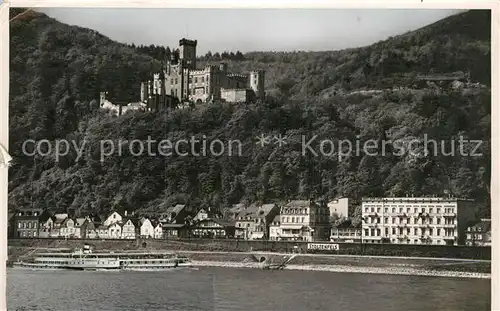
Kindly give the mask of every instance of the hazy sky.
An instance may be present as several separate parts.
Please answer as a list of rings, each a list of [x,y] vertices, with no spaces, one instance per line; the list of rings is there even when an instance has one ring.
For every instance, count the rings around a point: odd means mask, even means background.
[[[239,50],[243,52],[253,51],[334,50],[367,45],[392,36],[416,29],[458,12],[458,10],[386,10],[352,10],[255,9],[122,9],[47,8],[38,10],[65,23],[94,29],[116,41],[127,43],[165,45],[177,47],[179,38],[184,37],[198,40],[198,54],[205,53],[209,50],[216,52]]]

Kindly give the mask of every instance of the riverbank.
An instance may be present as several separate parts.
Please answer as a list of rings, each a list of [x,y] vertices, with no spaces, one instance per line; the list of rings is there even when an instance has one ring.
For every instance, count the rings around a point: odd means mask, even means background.
[[[285,266],[284,270],[320,271],[328,272],[345,273],[377,274],[398,275],[423,276],[438,277],[474,278],[481,279],[491,279],[491,274],[487,273],[478,273],[453,271],[425,270],[407,267],[394,268],[384,267],[386,268],[366,267],[345,266],[335,265],[295,265],[291,264]],[[217,261],[192,261],[193,265],[197,267],[211,267],[234,268],[241,268],[260,269],[263,265],[259,263],[225,262]]]
[[[476,278],[491,279],[491,260],[485,260],[450,258],[410,257],[378,256],[369,256],[330,254],[319,254],[301,253],[296,255],[287,264],[284,269],[356,273],[434,276]],[[188,257],[198,266],[207,266],[237,268],[261,268],[267,264],[279,264],[284,262],[291,254],[276,252],[252,251],[241,252],[214,250],[190,250],[185,247],[179,247],[181,243],[172,243],[167,247],[161,247],[150,242],[145,245],[136,241],[104,241],[97,244],[96,251],[132,251],[136,250],[147,251],[172,251]],[[9,261],[25,260],[41,252],[60,251],[69,251],[75,242],[65,241],[50,245],[9,246]]]
[[[474,278],[491,279],[491,262],[483,260],[473,260],[430,258],[407,258],[375,257],[332,255],[302,254],[296,254],[283,269],[296,270],[373,274],[409,275],[424,276]],[[185,251],[180,253],[189,257],[196,266],[202,266],[237,268],[261,268],[267,264],[278,264],[284,261],[289,255],[276,253],[254,252],[238,253]]]

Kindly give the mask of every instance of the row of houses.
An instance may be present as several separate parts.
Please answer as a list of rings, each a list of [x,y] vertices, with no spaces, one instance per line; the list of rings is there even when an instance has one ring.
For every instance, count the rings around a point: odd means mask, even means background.
[[[36,210],[17,211],[9,216],[9,236],[16,238],[28,238],[32,237],[49,238],[123,239],[150,238],[158,239],[172,237],[207,237],[252,239],[297,240],[311,241],[318,240],[329,240],[329,208],[317,202],[304,200],[287,201],[282,207],[277,204],[254,204],[248,205],[238,204],[225,211],[224,215],[215,211],[201,209],[194,214],[184,205],[179,204],[168,208],[163,213],[149,216],[144,214],[140,216],[124,214],[115,211],[106,216],[90,215],[79,217],[72,217],[66,213],[51,214],[46,211]]]
[[[42,237],[46,238],[129,239],[143,238],[162,239],[173,237],[182,238],[234,238],[250,240],[301,241],[325,241],[351,243],[433,244],[491,246],[491,223],[487,220],[475,221],[474,216],[475,206],[471,200],[453,198],[408,197],[404,198],[363,198],[362,203],[362,223],[354,228],[347,222],[332,226],[332,219],[349,218],[349,200],[345,198],[334,200],[326,204],[312,200],[294,200],[279,204],[237,204],[221,213],[209,210],[190,211],[185,205],[180,204],[164,208],[165,212],[154,215],[128,215],[126,211],[122,214],[115,211],[106,216],[89,215],[75,218],[63,213],[52,215],[38,210],[20,211],[10,217],[9,224],[9,236],[19,238]]]
[[[214,231],[218,237],[234,237],[234,225],[229,222],[224,222],[218,215],[214,215],[213,219],[209,219],[210,213],[202,209],[196,215],[190,219],[190,214],[185,205],[178,204],[168,209],[163,213],[154,217],[130,215],[126,212],[121,214],[115,210],[106,216],[90,215],[79,217],[72,217],[66,213],[60,213],[52,214],[46,211],[38,210],[20,210],[15,213],[9,213],[8,230],[10,238],[69,238],[98,239],[125,239],[148,238],[159,239],[171,237],[186,237],[190,236],[199,237],[211,236]]]

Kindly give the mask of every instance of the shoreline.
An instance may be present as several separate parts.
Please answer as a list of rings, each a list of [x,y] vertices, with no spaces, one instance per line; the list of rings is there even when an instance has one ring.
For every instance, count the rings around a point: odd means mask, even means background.
[[[361,267],[341,265],[303,265],[292,264],[284,266],[284,270],[309,271],[319,271],[339,273],[352,273],[375,274],[397,275],[418,276],[441,277],[469,278],[482,279],[491,279],[491,274],[489,273],[467,272],[430,270],[411,268],[407,267],[403,268],[387,267],[382,268],[378,267]],[[193,260],[192,263],[194,267],[209,267],[232,268],[238,268],[261,269],[263,264],[259,263],[226,262],[220,261],[198,261]]]

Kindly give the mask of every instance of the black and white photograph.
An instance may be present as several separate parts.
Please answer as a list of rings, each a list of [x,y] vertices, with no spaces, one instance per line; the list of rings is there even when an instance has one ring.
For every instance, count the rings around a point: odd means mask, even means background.
[[[106,310],[245,311],[373,310],[377,311],[492,310],[492,195],[499,190],[492,187],[492,91],[494,87],[492,25],[498,18],[491,9],[410,8],[231,8],[9,7],[8,14],[8,80],[8,143],[0,142],[0,168],[8,174],[6,210],[6,308],[13,311]]]

